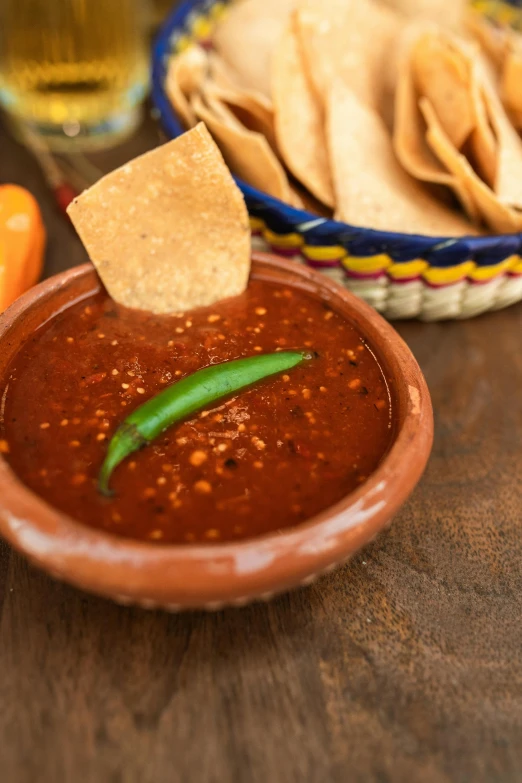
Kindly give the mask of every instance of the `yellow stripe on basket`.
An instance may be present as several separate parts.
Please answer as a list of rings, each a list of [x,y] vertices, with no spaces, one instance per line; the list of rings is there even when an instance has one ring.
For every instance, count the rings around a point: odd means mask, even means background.
[[[345,249],[341,246],[313,246],[305,245],[301,248],[303,253],[309,260],[316,261],[332,261],[343,258],[346,254]]]
[[[180,54],[187,50],[193,43],[193,40],[191,36],[185,34],[180,36],[176,42],[174,46],[174,51],[176,54]]]
[[[415,259],[405,262],[398,262],[391,265],[388,270],[388,275],[393,278],[398,280],[419,277],[429,266],[428,262],[422,259]]]
[[[342,259],[341,263],[347,270],[359,273],[372,273],[386,270],[392,263],[391,258],[386,254],[380,254],[372,256],[359,257],[348,255]]]
[[[441,285],[455,283],[467,277],[475,269],[475,262],[470,260],[454,266],[444,268],[430,267],[425,270],[422,276],[429,283]]]
[[[207,40],[210,36],[212,32],[214,26],[211,20],[206,16],[202,15],[196,18],[192,26],[191,32],[194,37],[199,41],[203,40]]]
[[[216,2],[209,10],[209,18],[214,22],[221,21],[227,12],[227,4],[222,2]]]
[[[263,220],[259,218],[253,216],[249,216],[250,229],[254,232],[260,232],[264,230],[265,224]]]
[[[267,227],[263,232],[263,238],[270,244],[283,248],[300,248],[304,242],[303,237],[296,233],[292,233],[283,235],[277,234],[273,232]]]
[[[515,274],[522,274],[522,259],[519,255],[518,257],[518,261],[510,271]]]
[[[520,259],[519,255],[513,255],[503,261],[493,265],[477,267],[471,272],[469,276],[471,280],[480,281],[487,281],[515,268]]]
[[[488,17],[493,19],[499,23],[508,25],[516,21],[520,13],[520,9],[513,6],[506,2],[499,2],[499,0],[473,0],[470,5],[474,10]]]

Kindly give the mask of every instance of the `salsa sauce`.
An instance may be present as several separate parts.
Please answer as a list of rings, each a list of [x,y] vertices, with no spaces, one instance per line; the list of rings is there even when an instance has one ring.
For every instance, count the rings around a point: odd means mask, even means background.
[[[50,504],[83,523],[122,536],[159,543],[221,542],[253,537],[296,525],[335,503],[361,484],[375,470],[390,446],[393,436],[391,404],[387,384],[379,363],[354,327],[322,302],[302,291],[253,280],[244,294],[213,306],[177,316],[158,316],[121,308],[103,291],[69,307],[37,331],[12,362],[7,389],[3,389],[4,415],[0,425],[0,449],[19,479]],[[115,471],[111,481],[114,498],[105,498],[97,491],[97,478],[111,436],[131,411],[175,381],[207,365],[280,349],[310,349],[316,358],[282,374],[263,381],[173,427],[148,446],[126,459]]]

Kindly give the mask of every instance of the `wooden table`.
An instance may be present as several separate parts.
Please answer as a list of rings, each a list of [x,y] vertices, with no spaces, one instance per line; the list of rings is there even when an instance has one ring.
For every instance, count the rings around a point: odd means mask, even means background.
[[[50,580],[0,543],[0,780],[9,783],[368,783],[519,782],[522,775],[522,305],[468,322],[431,324],[407,323],[398,326],[425,371],[433,398],[436,423],[435,449],[423,481],[389,530],[342,569],[311,586],[269,603],[211,614],[194,613],[178,615],[123,608]],[[55,207],[38,170],[28,154],[0,132],[0,179],[25,184],[40,200],[49,233],[47,275],[84,261],[85,255],[73,231]],[[150,126],[122,149],[101,157],[107,169],[156,142],[156,131]]]

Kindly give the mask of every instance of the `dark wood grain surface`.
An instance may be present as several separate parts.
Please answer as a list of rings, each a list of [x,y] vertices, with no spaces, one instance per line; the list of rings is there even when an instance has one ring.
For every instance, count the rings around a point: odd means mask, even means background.
[[[5,783],[403,783],[522,782],[522,312],[521,305],[467,322],[426,325],[410,322],[399,327],[425,372],[433,396],[436,424],[434,452],[424,479],[389,531],[336,573],[271,603],[217,613],[173,615],[119,607],[50,580],[0,543],[0,780]],[[41,203],[50,238],[45,273],[52,274],[86,258],[73,231],[55,207],[38,170],[28,154],[0,131],[0,181],[14,181],[29,187]],[[158,133],[149,124],[135,140],[98,160],[107,169],[156,142]]]

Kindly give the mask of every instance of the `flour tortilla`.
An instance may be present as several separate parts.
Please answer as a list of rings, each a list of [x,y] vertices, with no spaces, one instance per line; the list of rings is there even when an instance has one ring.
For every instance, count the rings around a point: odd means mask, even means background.
[[[111,297],[122,305],[160,314],[178,312],[212,304],[224,298],[242,293],[247,285],[250,267],[250,235],[248,213],[242,196],[225,164],[221,154],[204,125],[200,123],[193,129],[174,140],[147,153],[105,176],[71,203],[68,213],[88,253]]]

